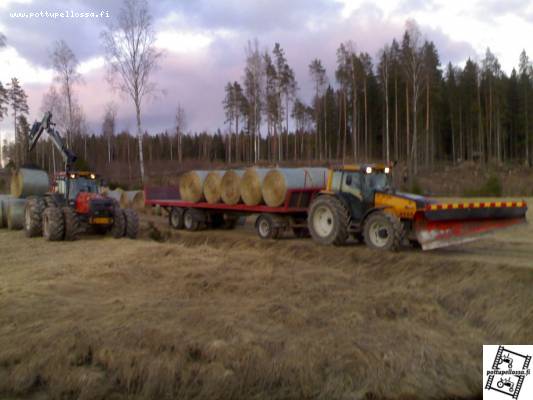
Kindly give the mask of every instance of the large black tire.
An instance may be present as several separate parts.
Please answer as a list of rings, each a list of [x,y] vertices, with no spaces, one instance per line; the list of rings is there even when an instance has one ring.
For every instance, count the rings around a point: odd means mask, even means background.
[[[123,210],[125,218],[126,224],[125,236],[131,239],[136,239],[138,235],[139,229],[139,218],[137,212],[132,209],[128,208]]]
[[[202,225],[194,209],[188,208],[190,209],[185,210],[184,215],[184,228],[187,230],[192,231],[196,231],[200,229]]]
[[[43,214],[43,236],[46,240],[51,241],[59,241],[63,240],[64,236],[64,217],[63,213],[61,209],[56,207],[47,207]]]
[[[81,224],[79,217],[73,208],[69,207],[64,207],[62,208],[64,219],[64,241],[73,241],[78,239],[82,231]]]
[[[37,237],[42,236],[42,224],[43,214],[46,207],[46,203],[42,197],[29,197],[26,203],[25,208],[25,216],[24,229],[26,237]]]
[[[173,229],[180,230],[184,228],[184,209],[179,207],[172,207],[172,208],[169,214],[169,224]]]
[[[261,239],[275,239],[279,238],[280,234],[280,229],[275,226],[274,219],[268,214],[261,214],[257,219],[255,225],[256,231],[258,235]]]
[[[365,219],[363,229],[364,239],[366,244],[369,248],[388,251],[399,251],[405,235],[404,225],[398,217],[384,211],[378,211],[371,214]]]
[[[114,210],[113,219],[113,224],[110,230],[112,236],[117,239],[124,237],[126,233],[126,221],[125,216],[123,210],[116,206]]]
[[[349,237],[350,213],[339,199],[331,195],[321,195],[313,200],[310,207],[308,217],[308,225],[312,238],[320,244],[329,245],[341,245],[345,244]]]

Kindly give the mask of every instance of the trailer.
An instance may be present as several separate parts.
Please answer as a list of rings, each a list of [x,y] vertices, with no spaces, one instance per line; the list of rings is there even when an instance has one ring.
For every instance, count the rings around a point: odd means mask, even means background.
[[[160,207],[168,213],[169,225],[175,229],[184,229],[190,231],[196,231],[206,229],[234,229],[240,221],[249,216],[256,216],[255,227],[258,236],[263,239],[278,239],[283,232],[291,230],[296,237],[309,237],[307,221],[308,209],[311,202],[323,188],[311,188],[289,189],[283,204],[278,207],[270,207],[266,205],[249,206],[241,203],[234,205],[230,205],[222,203],[211,204],[206,202],[190,202],[181,200],[178,188],[174,187],[147,187],[144,191],[146,207]]]

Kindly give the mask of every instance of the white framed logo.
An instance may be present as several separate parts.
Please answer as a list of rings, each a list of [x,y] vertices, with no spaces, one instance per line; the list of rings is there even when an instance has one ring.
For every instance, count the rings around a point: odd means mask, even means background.
[[[531,374],[530,364],[533,353],[533,345],[483,345],[483,398],[491,400],[528,400],[533,399],[533,378]]]

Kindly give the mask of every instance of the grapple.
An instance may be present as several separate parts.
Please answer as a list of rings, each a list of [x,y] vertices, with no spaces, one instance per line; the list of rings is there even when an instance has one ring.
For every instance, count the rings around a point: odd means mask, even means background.
[[[414,216],[414,229],[417,239],[424,251],[472,241],[483,235],[497,230],[511,227],[526,223],[527,204],[525,201],[511,202],[499,202],[442,203],[432,204],[427,204],[416,212]]]

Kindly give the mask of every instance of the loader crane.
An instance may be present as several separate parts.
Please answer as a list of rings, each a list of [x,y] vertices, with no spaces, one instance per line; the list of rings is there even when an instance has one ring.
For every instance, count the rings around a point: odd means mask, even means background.
[[[137,213],[131,209],[121,209],[117,201],[100,193],[100,184],[95,173],[88,171],[75,171],[74,166],[77,157],[67,146],[52,121],[52,114],[49,110],[44,116],[41,122],[34,123],[28,137],[28,153],[33,150],[42,134],[46,132],[49,138],[61,155],[65,166],[64,171],[55,174],[49,192],[42,196],[33,196],[29,197],[25,207],[24,229],[26,236],[31,237],[43,236],[48,241],[76,240],[80,234],[91,231],[99,233],[105,233],[110,232],[113,237],[118,238],[126,236],[130,238],[137,238],[139,222]]]

